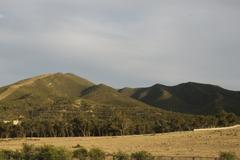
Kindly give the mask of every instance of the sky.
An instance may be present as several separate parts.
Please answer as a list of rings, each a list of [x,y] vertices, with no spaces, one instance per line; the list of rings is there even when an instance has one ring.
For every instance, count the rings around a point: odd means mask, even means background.
[[[174,85],[189,81],[214,84],[233,90],[240,90],[240,0],[234,0],[119,0],[15,0],[0,0],[0,87],[22,79],[46,73],[63,72],[73,73],[97,83],[103,83],[118,88],[127,86],[131,87],[150,86],[156,83],[168,85]]]

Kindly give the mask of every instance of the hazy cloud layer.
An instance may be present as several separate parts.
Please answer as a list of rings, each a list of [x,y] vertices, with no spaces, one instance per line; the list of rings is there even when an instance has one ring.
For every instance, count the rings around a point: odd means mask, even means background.
[[[123,0],[119,1],[107,0],[90,0],[86,1],[80,0],[0,0],[0,70],[1,76],[0,85],[4,85],[23,78],[48,72],[71,72],[92,80],[97,83],[103,82],[115,87],[132,86],[146,86],[156,83],[171,85],[188,81],[193,81],[217,84],[230,89],[240,90],[240,30],[240,0],[234,0],[136,0]]]

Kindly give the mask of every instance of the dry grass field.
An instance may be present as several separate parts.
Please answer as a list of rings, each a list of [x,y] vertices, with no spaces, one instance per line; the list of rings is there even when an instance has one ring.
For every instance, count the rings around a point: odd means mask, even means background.
[[[155,155],[180,156],[217,156],[219,152],[224,151],[228,151],[235,152],[240,158],[240,127],[238,128],[222,130],[199,131],[195,132],[191,131],[187,132],[178,132],[161,134],[151,135],[128,136],[118,137],[85,137],[63,138],[41,138],[7,139],[2,139],[0,142],[0,149],[17,149],[21,148],[22,144],[25,143],[31,144],[40,145],[48,144],[58,146],[62,146],[68,149],[73,149],[73,146],[79,144],[87,148],[98,147],[109,153],[112,153],[120,150],[127,152],[132,152],[136,151],[143,150],[150,152]]]

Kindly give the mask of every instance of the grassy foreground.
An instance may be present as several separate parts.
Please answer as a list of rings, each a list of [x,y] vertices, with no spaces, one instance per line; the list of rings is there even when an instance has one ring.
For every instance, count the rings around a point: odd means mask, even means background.
[[[239,158],[240,156],[240,128],[231,129],[214,131],[184,132],[178,132],[161,134],[151,135],[128,136],[118,137],[87,137],[53,138],[35,138],[13,139],[1,139],[0,144],[0,149],[20,149],[23,143],[32,144],[37,146],[46,145],[53,145],[63,147],[70,150],[74,149],[73,147],[79,144],[84,147],[88,149],[95,147],[100,148],[108,153],[112,153],[116,152],[120,150],[127,153],[130,153],[143,150],[149,152],[154,155],[179,156],[218,156],[220,152],[235,152]]]

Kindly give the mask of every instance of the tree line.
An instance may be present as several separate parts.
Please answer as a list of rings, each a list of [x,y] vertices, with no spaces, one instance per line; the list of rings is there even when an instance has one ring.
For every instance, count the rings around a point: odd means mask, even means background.
[[[214,116],[184,116],[180,115],[172,116],[163,115],[163,116],[154,115],[148,116],[146,114],[141,117],[139,116],[132,116],[122,111],[117,111],[112,113],[106,118],[100,117],[104,115],[94,115],[79,113],[67,115],[63,114],[64,115],[57,114],[51,118],[47,118],[43,116],[39,117],[24,119],[20,120],[19,124],[15,125],[12,123],[8,123],[0,122],[0,134],[1,138],[24,137],[63,137],[86,136],[115,136],[122,135],[145,134],[151,134],[167,132],[178,131],[185,131],[192,130],[196,128],[219,127],[229,126],[236,124],[240,122],[239,118],[234,114],[230,113],[222,112]]]

